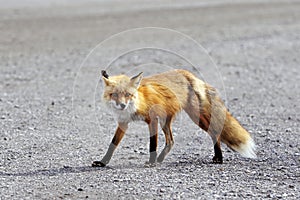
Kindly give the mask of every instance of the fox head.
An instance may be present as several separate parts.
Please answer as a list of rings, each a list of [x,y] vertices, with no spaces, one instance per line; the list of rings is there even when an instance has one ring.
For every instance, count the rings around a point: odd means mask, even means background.
[[[107,73],[104,71],[102,71],[102,75],[103,81],[105,86],[103,96],[104,101],[114,109],[114,110],[119,111],[126,111],[130,110],[135,113],[135,102],[137,98],[137,90],[139,86],[140,82],[142,78],[142,72],[137,75],[130,78],[128,76],[124,75],[113,76],[109,77]]]

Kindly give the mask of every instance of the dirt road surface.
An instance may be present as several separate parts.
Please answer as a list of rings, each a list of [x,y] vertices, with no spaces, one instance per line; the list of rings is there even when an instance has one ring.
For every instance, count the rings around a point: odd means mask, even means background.
[[[0,199],[212,199],[300,199],[300,149],[299,107],[300,91],[300,1],[268,1],[264,0],[248,1],[178,1],[140,1],[134,0],[114,1],[61,1],[55,0],[44,2],[33,0],[23,1],[19,0],[1,1],[0,19]],[[257,159],[245,159],[223,145],[224,165],[212,164],[213,147],[209,137],[192,123],[185,114],[180,114],[173,125],[175,146],[164,162],[154,168],[145,168],[144,163],[148,158],[149,134],[145,123],[132,124],[108,166],[104,168],[92,168],[91,163],[103,156],[111,140],[116,125],[111,114],[102,108],[100,101],[101,93],[100,70],[107,67],[110,74],[129,73],[133,74],[143,70],[147,75],[171,68],[190,68],[188,61],[178,55],[183,54],[195,63],[200,76],[219,90],[230,111],[252,135],[257,145]],[[101,45],[96,45],[119,32],[142,27],[161,27],[165,29],[136,29],[132,32],[125,32]],[[202,50],[197,49],[182,33],[202,44]],[[145,48],[124,54],[119,53],[139,46],[155,48]],[[160,131],[159,150],[165,145],[163,135]],[[161,47],[170,47],[174,52],[164,51]]]

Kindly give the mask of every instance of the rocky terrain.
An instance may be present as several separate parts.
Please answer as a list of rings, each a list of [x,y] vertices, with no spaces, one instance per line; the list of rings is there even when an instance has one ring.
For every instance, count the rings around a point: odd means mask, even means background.
[[[0,199],[209,199],[299,199],[300,151],[299,125],[300,73],[300,1],[268,1],[264,0],[250,1],[198,1],[194,0],[182,1],[140,1],[134,0],[114,1],[55,1],[42,2],[35,0],[22,1],[14,0],[8,2],[0,1],[0,188]],[[148,160],[149,133],[146,124],[139,122],[132,124],[108,166],[104,168],[92,168],[91,163],[104,155],[117,125],[112,116],[101,104],[101,92],[100,71],[105,68],[111,74],[126,73],[132,75],[141,71],[148,75],[175,68],[184,68],[190,70],[209,83],[217,88],[230,111],[252,135],[257,146],[257,159],[245,159],[223,145],[224,165],[212,164],[213,146],[209,136],[190,121],[184,112],[179,115],[173,125],[175,143],[174,147],[164,162],[153,168],[144,168],[144,162]],[[164,146],[163,133],[159,134],[159,150]]]

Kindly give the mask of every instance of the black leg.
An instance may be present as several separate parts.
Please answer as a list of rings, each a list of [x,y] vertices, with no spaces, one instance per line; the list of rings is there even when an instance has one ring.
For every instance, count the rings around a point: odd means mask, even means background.
[[[158,125],[158,119],[156,118],[152,118],[152,119],[149,123],[150,141],[150,145],[149,149],[150,155],[149,162],[146,162],[145,165],[147,167],[151,167],[155,166],[157,158],[157,145],[158,139],[157,135]]]
[[[214,147],[214,152],[215,154],[213,158],[213,163],[222,164],[223,162],[223,158],[221,149],[220,145],[220,141],[216,141],[218,142],[215,142]]]
[[[149,163],[154,163],[156,162],[157,154],[157,134],[156,134],[152,136],[150,136],[150,154]]]

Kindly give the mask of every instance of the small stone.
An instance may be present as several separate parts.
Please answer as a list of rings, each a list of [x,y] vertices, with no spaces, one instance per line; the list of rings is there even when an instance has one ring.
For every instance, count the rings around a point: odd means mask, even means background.
[[[160,191],[162,193],[166,192],[165,191],[165,189],[161,188]]]
[[[292,132],[291,128],[289,128],[284,131],[288,132]]]
[[[283,192],[282,197],[287,197],[288,196],[285,192],[284,194]]]
[[[53,101],[52,100],[51,105],[55,105],[55,102]]]
[[[83,189],[82,188],[78,188],[78,191],[83,191]]]

